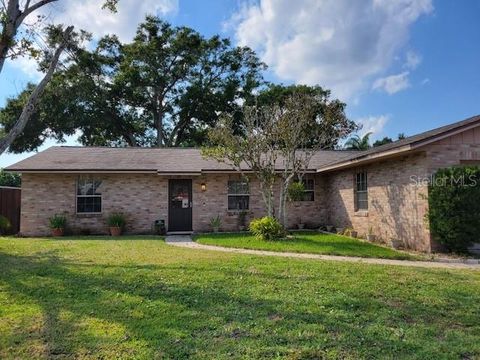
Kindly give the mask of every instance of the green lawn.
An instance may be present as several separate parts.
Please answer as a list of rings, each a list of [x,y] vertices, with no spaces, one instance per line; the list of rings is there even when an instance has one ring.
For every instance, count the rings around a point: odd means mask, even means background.
[[[315,359],[319,358],[364,359],[475,359],[480,357],[480,271],[427,269],[240,255],[172,247],[155,238],[125,238],[120,240],[82,239],[0,239],[0,359],[190,359]]]
[[[196,236],[195,240],[200,243],[204,244],[236,248],[255,249],[282,252],[291,252],[334,255],[398,259],[417,259],[418,257],[386,247],[380,246],[360,240],[340,235],[312,232],[294,232],[291,238],[278,241],[264,241],[256,238],[252,235],[247,233],[229,234],[201,234]]]

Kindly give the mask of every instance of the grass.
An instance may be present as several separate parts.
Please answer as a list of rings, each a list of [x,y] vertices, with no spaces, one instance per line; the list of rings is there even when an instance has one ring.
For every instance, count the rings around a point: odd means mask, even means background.
[[[404,252],[402,252],[349,237],[331,234],[312,232],[294,232],[292,238],[276,241],[263,241],[248,233],[224,234],[201,234],[196,236],[195,239],[198,243],[227,247],[264,250],[280,252],[292,252],[318,254],[380,258],[393,259],[407,259],[412,260],[420,258]]]
[[[92,238],[38,239],[0,238],[0,359],[7,359],[155,359],[315,359],[319,358],[336,359],[407,359],[471,359],[480,358],[480,271],[425,269],[240,255],[172,247],[157,238],[123,237],[116,240]]]

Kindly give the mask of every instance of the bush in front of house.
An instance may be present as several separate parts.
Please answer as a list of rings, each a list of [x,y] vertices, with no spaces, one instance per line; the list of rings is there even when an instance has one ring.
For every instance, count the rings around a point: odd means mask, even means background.
[[[264,240],[277,240],[285,237],[285,231],[283,227],[278,220],[272,217],[265,216],[261,218],[252,220],[249,227],[250,231],[258,238]]]
[[[431,232],[435,240],[442,244],[449,251],[465,253],[471,244],[480,240],[480,167],[453,167],[451,168],[441,169],[435,174],[429,187],[429,209],[428,216]]]
[[[11,223],[10,223],[9,219],[2,215],[0,215],[0,235],[4,235],[11,227]]]

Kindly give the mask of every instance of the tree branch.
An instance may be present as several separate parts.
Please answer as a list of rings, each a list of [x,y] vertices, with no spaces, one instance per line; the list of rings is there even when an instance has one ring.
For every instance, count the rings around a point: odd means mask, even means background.
[[[29,97],[25,105],[19,118],[13,127],[5,137],[0,140],[0,155],[4,153],[9,146],[13,143],[18,135],[23,131],[35,109],[35,107],[39,99],[48,83],[51,79],[58,63],[59,59],[67,44],[69,38],[73,30],[73,26],[69,26],[63,33],[63,41],[57,48],[52,58],[48,71]]]

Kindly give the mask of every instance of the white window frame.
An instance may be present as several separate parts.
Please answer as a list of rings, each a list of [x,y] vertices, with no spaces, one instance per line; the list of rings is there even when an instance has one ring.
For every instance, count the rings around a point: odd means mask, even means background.
[[[102,214],[103,210],[103,200],[102,196],[103,194],[98,195],[92,194],[94,195],[86,195],[78,194],[78,189],[80,181],[88,180],[93,182],[98,181],[100,181],[102,185],[103,184],[103,180],[98,178],[88,176],[86,177],[78,177],[76,182],[75,193],[75,208],[76,214],[83,215],[98,214]],[[88,198],[86,197],[91,197],[100,198],[100,212],[79,212],[78,209],[78,199],[81,198]]]
[[[250,185],[248,181],[244,180],[228,180],[227,185],[227,210],[232,212],[237,211],[248,211],[250,208]],[[245,209],[230,209],[229,206],[229,198],[232,197],[241,197],[239,196],[248,197],[248,207]],[[240,183],[244,183],[247,184],[248,189],[248,193],[230,193],[230,188],[229,184],[232,182]]]
[[[354,203],[355,211],[368,211],[369,206],[368,201],[368,174],[366,170],[359,170],[355,172],[354,177]],[[358,190],[358,183],[359,185],[358,176],[362,174],[364,174],[364,176],[365,190]],[[362,201],[366,203],[366,207],[364,208],[360,208],[359,205],[359,201],[358,194],[366,194],[366,200]]]

